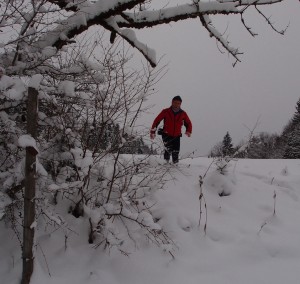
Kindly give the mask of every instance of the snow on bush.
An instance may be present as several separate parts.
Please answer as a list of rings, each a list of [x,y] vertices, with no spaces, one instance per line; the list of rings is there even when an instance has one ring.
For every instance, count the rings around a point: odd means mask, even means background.
[[[25,85],[21,80],[17,78],[14,78],[4,75],[0,78],[0,98],[4,99],[13,100],[22,100],[26,94],[27,89]]]
[[[75,91],[75,83],[72,81],[71,81],[66,80],[61,82],[58,88],[58,91],[65,95],[65,96],[70,97],[74,97],[76,96]]]

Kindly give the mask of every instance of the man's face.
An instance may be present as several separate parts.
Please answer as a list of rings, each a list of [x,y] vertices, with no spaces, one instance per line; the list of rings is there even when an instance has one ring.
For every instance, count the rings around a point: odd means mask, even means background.
[[[176,111],[178,111],[180,109],[181,105],[181,101],[177,100],[172,100],[172,108]]]

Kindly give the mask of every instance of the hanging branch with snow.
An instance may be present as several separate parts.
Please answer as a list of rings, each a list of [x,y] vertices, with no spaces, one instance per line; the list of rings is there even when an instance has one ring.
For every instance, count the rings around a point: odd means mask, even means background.
[[[277,4],[286,0],[223,0],[204,2],[199,0],[176,6],[150,10],[152,2],[147,0],[91,1],[70,1],[44,0],[37,3],[25,0],[20,2],[16,1],[9,1],[1,7],[0,26],[5,32],[11,30],[13,35],[7,42],[1,42],[1,46],[5,48],[6,52],[0,59],[0,63],[10,68],[10,73],[19,73],[31,70],[50,57],[45,55],[45,49],[52,47],[56,48],[52,55],[65,46],[76,42],[76,37],[86,31],[93,26],[99,25],[111,32],[111,42],[118,34],[132,46],[140,51],[154,68],[157,64],[157,59],[153,50],[139,41],[135,34],[134,29],[142,29],[198,17],[203,27],[208,30],[210,37],[215,38],[236,61],[240,61],[238,55],[242,54],[237,48],[231,47],[228,41],[213,25],[209,16],[216,15],[240,15],[242,24],[252,36],[256,35],[245,21],[244,14],[246,10],[253,7],[258,14],[263,17],[271,28],[282,35],[286,29],[278,30],[271,21],[258,7]]]

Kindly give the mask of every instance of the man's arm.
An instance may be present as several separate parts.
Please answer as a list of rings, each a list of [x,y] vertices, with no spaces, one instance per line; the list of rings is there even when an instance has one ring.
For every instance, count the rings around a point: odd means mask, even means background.
[[[192,130],[192,123],[188,115],[187,114],[186,112],[185,114],[184,121],[184,125],[186,128],[186,132],[185,134],[189,137],[191,136]]]
[[[165,118],[165,113],[163,109],[158,116],[154,119],[150,132],[150,138],[153,139],[155,138],[155,133],[157,128],[161,121]]]

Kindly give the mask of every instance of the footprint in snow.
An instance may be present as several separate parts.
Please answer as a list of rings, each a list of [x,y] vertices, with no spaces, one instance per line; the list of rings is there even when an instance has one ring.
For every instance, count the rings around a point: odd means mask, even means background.
[[[179,218],[178,216],[177,223],[182,230],[186,232],[190,232],[193,226],[192,223],[193,222],[186,217],[184,217],[180,216]]]

